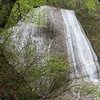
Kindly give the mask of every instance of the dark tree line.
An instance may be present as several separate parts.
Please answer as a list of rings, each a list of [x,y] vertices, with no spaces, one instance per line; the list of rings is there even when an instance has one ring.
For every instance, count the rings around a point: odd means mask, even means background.
[[[11,11],[13,6],[16,1],[17,0],[1,0],[0,5],[0,28],[4,28],[4,27],[6,24],[10,15]]]

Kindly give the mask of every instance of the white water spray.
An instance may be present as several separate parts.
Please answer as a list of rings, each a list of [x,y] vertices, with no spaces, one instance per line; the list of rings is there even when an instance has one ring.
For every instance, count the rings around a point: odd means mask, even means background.
[[[61,10],[62,14],[65,25],[65,29],[64,30],[66,41],[68,52],[69,57],[69,61],[70,65],[73,65],[75,70],[72,74],[71,72],[71,78],[80,77],[85,76],[83,75],[88,75],[90,76],[84,79],[89,80],[95,82],[99,82],[99,75],[98,71],[100,71],[98,60],[98,59],[88,39],[85,34],[84,29],[83,31],[82,27],[78,21],[74,13],[74,11],[70,10],[70,11],[62,9]]]

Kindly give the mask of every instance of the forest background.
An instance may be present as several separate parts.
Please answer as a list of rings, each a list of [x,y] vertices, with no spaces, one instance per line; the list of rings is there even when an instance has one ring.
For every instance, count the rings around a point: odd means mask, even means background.
[[[34,10],[34,8],[39,7],[43,5],[47,5],[55,7],[58,9],[60,8],[69,9],[75,10],[76,14],[76,15],[81,23],[87,34],[88,38],[89,38],[94,49],[99,59],[99,63],[100,61],[100,4],[98,0],[0,0],[0,39],[2,40],[2,36],[4,35],[5,31],[11,27],[12,27],[17,24],[17,22],[31,10]],[[5,56],[4,52],[6,52],[5,49],[5,43],[8,37],[7,36],[3,42],[1,40],[0,43],[0,96],[1,100],[12,100],[17,99],[21,100],[25,99],[30,100],[32,99],[30,98],[35,98],[31,100],[34,100],[35,100],[43,97],[36,96],[38,95],[34,92],[32,92],[30,88],[25,81],[23,76],[19,75],[19,73],[14,69],[12,65],[10,65],[8,60]],[[58,73],[57,76],[58,77],[59,77]],[[5,34],[8,35],[8,33]],[[57,56],[56,59],[58,59]],[[10,54],[9,52],[8,55]],[[61,82],[60,84],[62,84]],[[62,59],[61,60],[62,62]]]

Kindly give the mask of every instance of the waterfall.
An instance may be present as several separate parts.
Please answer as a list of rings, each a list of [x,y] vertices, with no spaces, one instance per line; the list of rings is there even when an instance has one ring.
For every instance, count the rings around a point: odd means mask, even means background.
[[[65,29],[64,30],[66,41],[68,52],[69,58],[69,62],[72,67],[73,64],[74,68],[74,71],[70,74],[72,75],[70,75],[72,79],[76,77],[81,77],[85,75],[85,76],[87,75],[89,76],[85,78],[85,80],[89,80],[95,82],[99,82],[99,75],[100,67],[98,61],[98,59],[88,39],[81,25],[76,17],[74,13],[76,13],[72,10],[67,10],[61,9],[62,14],[65,25]]]
[[[95,82],[99,82],[99,75],[100,67],[98,61],[98,59],[83,29],[80,23],[76,17],[73,10],[69,10],[61,9],[57,10],[56,8],[47,6],[43,6],[39,8],[38,8],[34,11],[33,16],[30,11],[28,15],[29,19],[24,20],[24,18],[17,23],[21,25],[15,25],[17,26],[11,28],[10,30],[14,31],[14,32],[10,37],[6,43],[6,50],[7,48],[12,54],[9,61],[12,65],[14,65],[17,71],[23,74],[21,69],[25,70],[25,66],[29,66],[33,64],[33,65],[26,74],[25,80],[29,83],[32,89],[33,90],[37,90],[37,91],[39,95],[43,95],[47,94],[50,88],[52,80],[50,77],[45,77],[45,73],[44,68],[40,68],[42,72],[40,73],[42,73],[40,77],[44,80],[38,79],[36,77],[35,82],[32,78],[34,77],[34,66],[36,67],[37,67],[38,63],[41,62],[45,63],[45,59],[44,54],[46,53],[50,53],[52,44],[54,47],[53,55],[56,51],[59,51],[63,53],[67,52],[68,54],[69,66],[74,66],[73,70],[70,74],[71,79],[83,77],[88,75],[89,76],[84,78],[85,80]],[[45,18],[49,22],[45,22]],[[42,18],[40,15],[42,12]],[[46,26],[47,27],[42,26],[45,24]],[[49,60],[48,56],[46,60]],[[42,85],[39,87],[40,83]],[[45,11],[44,9],[46,9],[46,13]],[[42,76],[43,73],[44,76]],[[54,45],[55,42],[56,44]],[[30,76],[31,73],[31,78]]]

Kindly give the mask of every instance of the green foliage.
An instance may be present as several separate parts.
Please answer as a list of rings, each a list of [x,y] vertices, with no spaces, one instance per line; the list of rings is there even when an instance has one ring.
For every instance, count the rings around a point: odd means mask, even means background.
[[[95,83],[87,81],[82,80],[78,80],[78,83],[77,80],[74,86],[74,91],[78,93],[79,91],[80,95],[81,96],[85,96],[85,98],[87,98],[86,93],[88,96],[88,98],[96,98],[94,99],[99,100],[100,98],[100,84],[99,83]],[[83,85],[83,83],[84,83],[84,84]]]
[[[68,5],[72,5],[72,7],[78,7],[76,6],[81,7],[85,6],[83,7],[86,8],[90,10],[95,10],[96,9],[96,5],[100,2],[97,2],[97,0],[70,0]]]
[[[23,77],[27,84],[25,84],[25,88],[24,89],[23,80],[21,84],[18,84],[18,88],[19,87],[17,91],[20,95],[21,94],[28,88],[26,88],[27,86],[29,87],[28,90],[31,86],[31,89],[33,89],[32,93],[39,94],[44,94],[46,92],[50,92],[57,88],[62,86],[63,85],[69,81],[66,81],[69,77],[68,73],[70,68],[66,63],[66,59],[59,57],[63,55],[59,53],[53,56],[50,53],[49,56],[47,52],[46,52],[42,54],[41,55],[37,54],[37,41],[34,40],[33,43],[30,37],[29,39],[28,37],[27,41],[23,47],[22,45],[19,41],[15,42],[9,35],[11,36],[15,35],[15,37],[20,39],[21,32],[17,33],[12,31],[13,30],[8,30],[6,34],[8,35],[6,36],[4,37],[6,38],[8,36],[5,43],[8,46],[6,47],[5,45],[5,51],[4,51],[6,56],[9,61],[20,75],[23,76]],[[15,46],[16,43],[18,43],[19,48]],[[43,17],[42,15],[38,18],[42,18]],[[21,47],[22,47],[22,49],[18,49]],[[55,86],[56,82],[57,84],[55,88]],[[45,90],[46,89],[48,90]]]
[[[97,8],[99,3],[97,0],[68,0],[67,3],[68,1],[67,6],[68,9],[73,9],[77,11],[78,10],[84,11],[84,10],[88,11],[88,12],[91,16],[95,14]],[[96,16],[98,16],[97,14]]]
[[[35,5],[36,6],[40,6],[44,5],[46,1],[44,0],[20,0],[16,1],[16,3],[14,5],[10,14],[10,16],[6,26],[5,25],[6,28],[14,26],[23,16],[27,16],[26,15],[30,10],[34,10]],[[16,13],[15,14],[15,12],[16,12]],[[33,16],[32,15],[32,17],[33,17]]]

